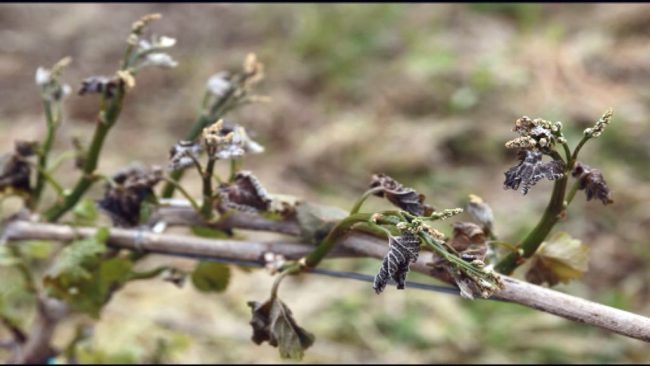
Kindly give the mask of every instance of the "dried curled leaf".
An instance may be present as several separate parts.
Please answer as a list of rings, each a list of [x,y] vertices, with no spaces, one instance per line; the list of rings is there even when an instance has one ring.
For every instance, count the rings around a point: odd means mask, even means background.
[[[459,222],[454,224],[454,230],[452,238],[446,244],[454,249],[460,258],[476,267],[474,271],[463,271],[455,264],[439,256],[435,256],[434,262],[427,264],[432,268],[431,273],[436,277],[451,283],[455,283],[460,290],[460,295],[466,298],[472,299],[478,296],[488,298],[503,286],[497,274],[484,264],[488,248],[485,234],[481,228],[476,224],[464,222]]]
[[[453,235],[448,244],[458,252],[461,259],[471,262],[475,260],[483,262],[487,253],[487,249],[486,236],[483,230],[477,224],[466,222],[458,222],[453,224]]]
[[[247,133],[245,128],[241,126],[228,124],[224,123],[223,118],[213,124],[205,128],[202,133],[202,138],[207,152],[211,159],[215,159],[222,160],[235,158],[250,153],[256,154],[264,151],[264,147],[250,138]]]
[[[559,232],[541,244],[534,256],[532,264],[526,275],[526,279],[530,282],[537,284],[548,283],[551,287],[560,282],[566,283],[574,279],[580,278],[588,268],[588,247],[578,240],[573,238],[567,232]]]
[[[371,179],[370,188],[374,188],[381,187],[380,191],[375,193],[376,196],[381,197],[385,197],[394,205],[414,215],[421,216],[427,216],[434,212],[434,208],[424,203],[425,197],[423,194],[418,194],[414,189],[405,187],[401,184],[389,176],[384,174],[374,174]]]
[[[289,217],[294,215],[297,202],[296,198],[292,196],[269,194],[258,179],[249,171],[240,171],[235,176],[232,183],[222,183],[218,191],[219,199],[215,207],[221,212],[230,209],[238,211],[258,214],[263,213],[278,214],[284,217]]]
[[[587,165],[577,162],[572,171],[572,176],[579,179],[579,189],[584,190],[588,201],[594,198],[599,199],[605,205],[613,203],[611,197],[611,193],[600,170],[591,168]]]
[[[30,193],[32,188],[30,184],[30,179],[32,171],[31,165],[25,159],[35,154],[35,142],[21,141],[16,141],[15,146],[15,153],[5,157],[0,170],[0,193]]]
[[[290,309],[278,298],[273,298],[262,303],[251,301],[247,303],[252,312],[252,320],[249,322],[253,329],[253,333],[252,338],[253,342],[259,345],[265,341],[274,347],[278,347],[281,357],[300,360],[304,356],[304,351],[312,345],[315,339],[313,335],[298,325],[294,319]]]
[[[520,160],[519,164],[510,168],[505,174],[506,178],[504,184],[504,189],[509,189],[518,190],[520,185],[522,186],[522,192],[525,196],[529,190],[533,186],[540,180],[544,178],[551,180],[555,180],[563,177],[564,173],[564,165],[562,161],[554,160],[547,162],[542,162],[542,152],[531,150],[520,150],[519,155]]]
[[[233,209],[238,211],[254,213],[268,211],[271,204],[271,199],[268,193],[257,178],[250,171],[240,171],[235,176],[232,184],[223,183],[219,188],[219,197],[218,208],[222,211],[226,209]]]
[[[198,160],[201,149],[200,143],[192,141],[181,140],[170,149],[169,156],[169,164],[168,166],[170,170],[178,170],[186,168],[194,164],[194,162]]]
[[[139,167],[131,167],[113,176],[112,179],[115,185],[107,184],[104,197],[98,201],[99,207],[109,214],[115,226],[122,227],[132,227],[139,224],[145,203],[156,199],[153,189],[162,178],[162,171],[155,167],[150,173]]]
[[[115,92],[116,88],[121,87],[123,83],[122,79],[118,78],[112,78],[104,76],[91,76],[82,81],[82,85],[78,93],[79,95],[83,95],[91,93],[104,94],[109,98],[113,96]]]
[[[420,239],[408,231],[404,231],[399,237],[389,236],[388,252],[384,257],[379,272],[375,277],[373,285],[374,290],[378,294],[382,292],[390,279],[393,279],[397,285],[397,289],[404,289],[406,277],[409,270],[410,264],[416,261],[418,257],[420,249]]]

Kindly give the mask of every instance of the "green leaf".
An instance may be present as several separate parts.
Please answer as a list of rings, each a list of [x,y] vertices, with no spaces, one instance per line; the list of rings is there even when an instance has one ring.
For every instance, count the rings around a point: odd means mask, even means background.
[[[526,275],[526,279],[533,283],[540,284],[546,282],[551,286],[561,282],[566,283],[574,279],[580,278],[588,268],[588,247],[578,240],[573,238],[567,232],[559,232],[541,244],[533,258],[533,263]]]
[[[29,240],[31,241],[26,241],[20,244],[20,249],[22,254],[30,258],[37,259],[48,259],[51,255],[54,250],[54,245],[52,242],[40,240]]]
[[[109,234],[108,229],[100,227],[95,236],[73,242],[62,250],[45,276],[43,280],[49,294],[67,302],[73,310],[85,313],[97,318],[101,309],[110,299],[113,293],[129,280],[133,264],[129,259],[117,257],[102,261],[102,256],[106,250],[105,244]]]
[[[74,222],[80,225],[93,226],[98,217],[98,212],[95,204],[92,200],[86,199],[82,199],[73,209]]]
[[[192,233],[197,236],[208,238],[220,239],[229,238],[229,235],[225,231],[208,227],[195,225],[190,228]]]
[[[193,284],[197,290],[208,293],[211,292],[222,292],[227,288],[230,277],[230,268],[224,264],[206,261],[199,261],[191,275],[191,279]]]
[[[48,271],[44,279],[46,285],[66,289],[72,284],[91,277],[91,270],[95,268],[99,265],[101,255],[107,250],[105,244],[107,236],[105,230],[99,229],[95,236],[73,242],[62,250],[56,258],[52,266]]]
[[[336,224],[340,220],[347,217],[348,213],[338,208],[314,204],[306,202],[301,202],[296,207],[296,217],[301,230],[301,235],[303,239],[314,243],[320,242]]]
[[[252,320],[249,322],[253,329],[252,341],[258,345],[266,341],[273,347],[278,347],[279,351],[281,357],[300,360],[304,356],[304,351],[313,344],[315,337],[297,324],[293,317],[291,310],[278,298],[274,298],[262,303],[251,301],[247,303],[252,311]]]

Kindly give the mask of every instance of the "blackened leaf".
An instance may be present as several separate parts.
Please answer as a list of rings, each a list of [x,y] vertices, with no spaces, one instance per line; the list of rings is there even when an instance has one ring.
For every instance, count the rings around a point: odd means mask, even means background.
[[[584,190],[588,201],[595,198],[600,200],[605,205],[613,203],[611,197],[611,193],[600,170],[591,168],[588,165],[577,162],[572,171],[572,176],[576,177],[579,181],[579,189]]]
[[[78,93],[80,95],[91,93],[97,93],[101,94],[103,93],[109,98],[113,96],[116,88],[121,84],[121,80],[116,80],[116,79],[103,76],[92,76],[82,81],[82,85]]]
[[[5,156],[0,167],[0,193],[30,193],[31,191],[30,178],[32,169],[30,165],[27,161],[23,160],[34,152],[31,143],[17,141],[15,145],[15,152],[13,155]]]
[[[401,184],[389,176],[384,174],[374,174],[370,184],[370,188],[382,187],[382,189],[374,195],[381,197],[385,197],[394,205],[414,215],[421,216],[429,216],[434,210],[434,208],[426,204],[424,204],[425,196],[417,193],[414,189],[405,187]]]
[[[173,170],[177,170],[186,168],[193,165],[198,158],[201,151],[201,147],[199,142],[181,140],[175,145],[170,149],[169,156],[169,169]]]
[[[300,360],[304,354],[304,350],[310,347],[314,341],[314,336],[298,325],[294,319],[291,311],[280,299],[276,298],[265,301],[266,302],[262,303],[251,301],[247,303],[252,311],[252,320],[249,322],[253,329],[253,333],[252,340],[258,345],[266,341],[273,347],[278,347],[281,357]]]
[[[562,162],[555,160],[544,163],[542,161],[542,154],[540,151],[528,150],[520,150],[519,155],[520,160],[519,164],[510,168],[505,174],[506,178],[504,184],[504,188],[509,189],[518,190],[521,184],[523,194],[526,195],[530,188],[543,178],[551,180],[555,180],[563,177],[564,166]]]
[[[219,209],[233,209],[238,211],[254,213],[268,211],[271,204],[271,199],[268,193],[264,188],[256,177],[250,171],[240,171],[236,175],[232,184],[223,184],[219,189]]]
[[[128,227],[139,225],[143,213],[146,217],[148,207],[145,206],[143,212],[143,206],[146,202],[155,203],[155,194],[153,190],[155,186],[162,178],[162,173],[158,168],[148,172],[141,168],[137,167],[132,167],[124,171],[118,173],[112,177],[115,184],[114,186],[107,184],[104,197],[98,203],[99,207],[109,214],[115,226]]]
[[[204,261],[199,261],[191,275],[191,279],[194,286],[199,291],[208,293],[213,292],[223,292],[228,286],[230,278],[230,269],[227,265],[220,263]]]
[[[551,286],[561,282],[566,283],[574,279],[580,278],[588,268],[588,247],[578,240],[574,239],[566,232],[559,232],[540,245],[533,258],[532,266],[526,274],[526,279],[530,282],[538,284],[546,282]]]
[[[416,261],[418,257],[420,249],[420,239],[409,232],[403,232],[402,235],[395,237],[389,236],[388,252],[383,259],[379,272],[375,277],[373,285],[374,290],[378,294],[382,292],[391,277],[397,284],[397,289],[404,289],[406,276],[408,272],[410,264]]]

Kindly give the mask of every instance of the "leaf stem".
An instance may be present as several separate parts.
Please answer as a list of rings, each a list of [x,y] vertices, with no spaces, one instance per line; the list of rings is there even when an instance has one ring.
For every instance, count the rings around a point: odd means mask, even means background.
[[[337,223],[328,234],[313,251],[301,260],[307,268],[315,268],[320,262],[330,251],[338,241],[346,235],[354,224],[361,222],[368,222],[373,214],[367,213],[355,213],[357,214],[350,215]]]
[[[200,211],[204,218],[209,220],[212,216],[213,206],[212,207],[213,196],[212,181],[214,168],[216,161],[215,159],[209,159],[209,160],[203,175],[203,201],[202,206]]]
[[[356,201],[354,205],[350,211],[350,215],[352,215],[358,213],[364,202],[373,194],[379,192],[383,190],[383,187],[375,187],[370,189],[369,189],[363,193],[361,197]]]
[[[521,264],[528,258],[532,256],[542,242],[547,236],[559,219],[562,212],[565,209],[564,200],[568,178],[566,174],[563,177],[555,181],[553,191],[548,205],[541,219],[535,227],[523,240],[518,246],[518,251],[509,254],[505,257],[495,266],[495,270],[504,274],[510,274]]]
[[[46,176],[45,178],[44,173],[47,168],[47,162],[53,143],[56,131],[61,119],[61,111],[59,107],[55,113],[53,110],[54,108],[51,101],[43,98],[43,103],[47,126],[47,130],[45,139],[39,150],[38,163],[38,171],[36,183],[32,202],[31,200],[32,209],[36,208],[40,200],[45,184]]]

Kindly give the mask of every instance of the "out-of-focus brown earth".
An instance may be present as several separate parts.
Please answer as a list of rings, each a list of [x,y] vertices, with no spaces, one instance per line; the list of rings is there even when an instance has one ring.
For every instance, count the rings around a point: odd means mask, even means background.
[[[372,173],[385,172],[423,192],[436,207],[463,207],[469,192],[482,196],[494,209],[498,235],[515,242],[540,218],[552,185],[543,180],[526,196],[503,189],[503,172],[515,162],[515,155],[503,148],[515,119],[523,115],[563,121],[573,145],[610,105],[616,113],[612,124],[602,137],[584,148],[582,161],[603,171],[616,203],[606,207],[579,194],[559,228],[590,245],[589,270],[580,282],[558,286],[559,290],[650,316],[649,294],[650,174],[648,162],[650,152],[650,5],[641,4],[508,5],[422,4],[411,5],[93,4],[4,5],[0,6],[0,147],[9,153],[14,139],[43,138],[45,125],[33,74],[38,66],[49,66],[67,54],[74,59],[64,78],[75,89],[86,76],[114,73],[132,22],[144,13],[159,12],[164,17],[150,28],[156,33],[177,38],[178,44],[169,52],[180,64],[173,70],[147,69],[140,74],[119,121],[106,142],[100,170],[108,174],[133,161],[164,166],[169,147],[184,135],[196,116],[207,78],[217,71],[239,65],[247,52],[255,52],[266,66],[266,77],[257,91],[272,98],[272,103],[247,106],[229,116],[252,130],[268,152],[247,158],[245,163],[271,191],[347,208],[366,186]],[[643,362],[650,359],[646,344],[511,304],[474,301],[412,289],[374,294],[370,284],[311,276],[287,280],[280,292],[300,324],[317,336],[316,344],[306,352],[305,362]],[[252,344],[247,301],[266,299],[273,278],[264,271],[235,271],[230,286],[224,294],[208,296],[158,280],[130,284],[112,299],[96,326],[91,348],[105,360],[146,363],[161,338],[170,345],[163,362],[281,362],[276,348]],[[56,140],[55,154],[69,149],[72,135],[88,140],[94,127],[98,102],[94,97],[72,95],[65,103],[65,121]],[[327,266],[374,274],[378,261],[342,260]],[[56,333],[56,344],[63,347],[70,338],[77,318],[69,319]],[[166,261],[191,269],[192,261],[154,257],[142,264],[142,268]],[[70,163],[59,169],[61,181],[70,186],[76,178]],[[193,193],[200,193],[197,178],[184,181]],[[368,208],[386,207],[382,201],[372,200]],[[95,186],[92,197],[101,195],[101,185]],[[439,225],[447,233],[453,220]]]

